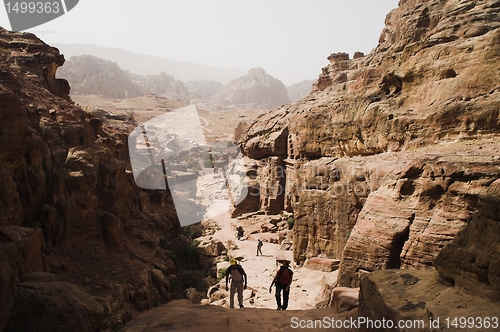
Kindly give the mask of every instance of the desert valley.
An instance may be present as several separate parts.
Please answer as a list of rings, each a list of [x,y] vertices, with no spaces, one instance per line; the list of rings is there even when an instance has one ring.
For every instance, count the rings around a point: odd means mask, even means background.
[[[0,31],[0,331],[213,331],[217,330],[278,331],[335,329],[341,331],[500,331],[500,2],[496,0],[474,1],[401,0],[398,7],[388,14],[376,48],[368,54],[331,51],[318,78],[287,86],[258,67],[225,82],[185,80],[159,70],[158,75],[139,75],[123,69],[111,60],[85,54],[69,58],[31,33]],[[276,301],[269,287],[279,264],[288,259],[294,272],[288,310],[276,310]],[[225,272],[234,257],[248,274],[248,285],[243,293],[243,308],[229,308],[229,293],[225,288]],[[184,126],[192,121],[187,112],[197,110],[193,127],[201,133],[206,144],[180,137]],[[132,150],[161,168],[138,174]],[[192,211],[197,219],[185,226],[182,215]],[[170,113],[168,133],[157,120]],[[178,183],[189,183],[189,192],[178,193]],[[158,175],[163,189],[147,181]],[[257,239],[263,240],[262,255],[257,255]],[[245,231],[241,239],[234,233],[240,225]],[[142,138],[129,139],[139,127]]]

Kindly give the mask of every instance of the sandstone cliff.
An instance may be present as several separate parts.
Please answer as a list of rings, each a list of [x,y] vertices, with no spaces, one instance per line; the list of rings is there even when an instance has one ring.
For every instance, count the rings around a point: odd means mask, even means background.
[[[94,113],[85,112],[70,100],[68,81],[55,78],[57,68],[63,65],[64,59],[57,49],[47,45],[32,34],[9,32],[0,28],[0,293],[0,331],[7,325],[9,330],[30,329],[26,324],[34,324],[31,330],[64,331],[89,331],[117,329],[138,313],[182,294],[184,281],[175,279],[181,256],[176,256],[176,249],[185,250],[189,236],[180,235],[177,217],[168,191],[143,191],[134,184],[128,154],[127,135],[137,124],[129,117],[114,116],[102,111]],[[196,280],[195,273],[188,280]]]
[[[398,8],[387,15],[386,26],[374,51],[366,56],[356,53],[352,59],[345,53],[333,53],[308,97],[296,103],[283,106],[259,118],[249,129],[241,144],[244,153],[255,160],[247,170],[250,183],[260,194],[257,204],[261,209],[274,213],[281,208],[294,213],[294,259],[299,262],[315,256],[342,259],[339,274],[339,285],[357,287],[362,276],[381,269],[437,269],[441,274],[458,285],[489,296],[498,288],[498,249],[480,249],[479,234],[490,244],[498,241],[493,232],[500,219],[485,202],[494,202],[499,172],[500,94],[498,73],[500,69],[500,10],[497,1],[400,1]],[[241,204],[235,211],[243,214],[248,207]]]
[[[286,88],[281,81],[269,75],[261,68],[253,68],[248,71],[247,75],[241,77],[230,82],[222,89],[213,96],[209,101],[212,106],[232,109],[270,109],[290,102],[289,100]]]

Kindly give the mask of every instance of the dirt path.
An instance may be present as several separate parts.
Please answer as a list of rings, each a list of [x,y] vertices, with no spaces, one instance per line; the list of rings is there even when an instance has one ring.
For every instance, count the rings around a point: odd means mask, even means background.
[[[248,275],[248,289],[244,291],[244,307],[276,309],[276,303],[274,295],[275,289],[269,294],[270,284],[278,268],[276,264],[276,255],[280,250],[280,245],[268,242],[264,242],[262,249],[263,255],[256,256],[258,233],[245,236],[244,240],[236,240],[235,235],[235,228],[241,221],[230,217],[229,213],[222,213],[215,219],[219,227],[213,237],[228,245],[232,241],[238,248],[229,251],[229,257],[241,257],[240,263]],[[291,310],[315,309],[317,303],[324,299],[321,295],[324,276],[331,280],[336,280],[336,272],[330,273],[312,270],[297,266],[292,262],[291,266],[294,273],[294,278],[291,286],[289,308]],[[223,210],[226,206],[223,200],[213,200],[211,206],[212,213],[218,209]],[[212,303],[216,305],[228,306],[225,300],[220,300]],[[287,251],[285,256],[293,259],[292,251]]]

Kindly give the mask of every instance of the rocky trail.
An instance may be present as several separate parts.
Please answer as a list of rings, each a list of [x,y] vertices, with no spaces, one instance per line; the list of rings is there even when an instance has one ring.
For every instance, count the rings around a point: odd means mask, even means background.
[[[214,237],[227,244],[229,248],[235,248],[229,251],[228,255],[238,259],[248,276],[248,289],[244,291],[244,307],[251,307],[273,309],[277,308],[274,296],[274,286],[270,295],[269,287],[278,267],[276,260],[277,255],[280,257],[284,256],[292,260],[292,251],[280,251],[280,245],[276,243],[266,242],[266,233],[245,234],[244,238],[240,240],[235,239],[236,226],[241,224],[244,228],[252,222],[251,218],[244,220],[238,220],[234,218],[223,218],[220,222],[220,230],[215,233]],[[305,267],[296,266],[292,261],[291,265],[294,272],[293,282],[291,286],[289,309],[296,310],[303,310],[316,308],[316,304],[321,301],[321,292],[325,277],[329,280],[336,279],[336,272],[312,271]],[[262,249],[263,255],[256,255],[257,240],[260,236],[264,242]],[[229,306],[225,299],[212,303],[218,305]],[[220,284],[225,284],[223,279]]]

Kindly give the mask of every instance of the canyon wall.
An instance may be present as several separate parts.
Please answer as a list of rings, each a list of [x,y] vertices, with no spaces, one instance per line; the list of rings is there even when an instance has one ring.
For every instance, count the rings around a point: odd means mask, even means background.
[[[78,326],[62,325],[77,331],[93,331],[104,326],[109,329],[119,327],[139,312],[151,308],[154,304],[168,301],[174,294],[168,276],[178,271],[168,252],[169,239],[178,234],[179,226],[169,191],[144,191],[136,186],[131,172],[127,143],[128,133],[137,125],[131,118],[85,112],[70,100],[68,81],[55,78],[56,69],[64,63],[64,58],[57,49],[47,45],[32,34],[11,32],[0,28],[0,259],[1,270],[0,283],[0,331],[11,317],[9,325],[23,319],[22,306],[38,303],[44,311],[54,308],[69,321],[78,321]],[[67,297],[73,297],[73,301],[82,302],[87,309],[66,307]],[[51,303],[42,301],[49,293],[60,294],[50,298]]]
[[[294,260],[300,263],[314,255],[342,259],[339,274],[339,285],[357,287],[362,276],[376,270],[393,268],[432,269],[434,264],[440,265],[444,260],[434,260],[440,251],[474,220],[483,220],[477,215],[493,217],[485,206],[479,203],[486,193],[494,192],[495,184],[500,175],[498,147],[500,128],[500,83],[498,75],[500,68],[500,7],[498,1],[415,1],[400,1],[399,7],[388,14],[377,46],[369,55],[337,53],[328,56],[329,63],[323,70],[310,95],[296,103],[282,106],[262,116],[251,125],[241,143],[242,151],[260,165],[271,165],[273,159],[284,160],[273,169],[266,166],[253,171],[265,179],[265,175],[282,174],[274,183],[284,187],[262,190],[267,186],[264,180],[259,180],[261,209],[267,210],[266,199],[270,198],[294,214]],[[452,280],[462,274],[463,284],[469,282],[463,267],[435,266]],[[495,267],[485,267],[487,271],[481,282],[493,285],[498,275]],[[470,237],[478,237],[478,227],[466,233]],[[450,245],[446,257],[457,255]],[[279,192],[275,198],[268,192]]]

